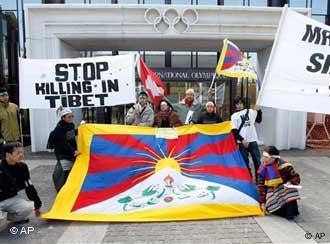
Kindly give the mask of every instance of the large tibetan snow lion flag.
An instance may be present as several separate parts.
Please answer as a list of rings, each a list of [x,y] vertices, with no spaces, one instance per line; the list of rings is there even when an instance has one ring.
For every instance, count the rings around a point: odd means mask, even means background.
[[[118,222],[167,221],[235,217],[242,216],[263,215],[259,206],[256,186],[252,182],[251,178],[231,133],[230,121],[221,124],[211,125],[190,125],[179,127],[175,129],[161,129],[131,126],[86,124],[79,127],[78,147],[82,153],[76,161],[67,182],[58,195],[50,212],[43,215],[44,218],[69,220]]]

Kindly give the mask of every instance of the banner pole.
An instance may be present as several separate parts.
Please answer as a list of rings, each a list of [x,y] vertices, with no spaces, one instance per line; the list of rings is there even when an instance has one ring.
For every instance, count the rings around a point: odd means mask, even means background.
[[[21,143],[23,146],[24,147],[23,141],[23,137],[22,122],[22,116],[20,112],[19,113],[19,119],[20,133],[21,137],[20,135]]]
[[[214,84],[216,76],[216,72],[215,72],[212,79],[211,86],[210,84],[209,90],[212,89],[213,84]]]

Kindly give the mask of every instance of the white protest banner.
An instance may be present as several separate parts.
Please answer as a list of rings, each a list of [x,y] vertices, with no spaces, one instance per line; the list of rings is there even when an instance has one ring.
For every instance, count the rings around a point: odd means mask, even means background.
[[[120,56],[86,58],[66,59],[19,59],[20,87],[20,108],[27,108],[42,109],[51,108],[58,108],[59,106],[75,108],[110,106],[122,104],[133,103],[136,101],[135,94],[135,74],[134,55],[118,55]]]
[[[304,16],[284,7],[274,43],[263,81],[263,83],[257,103],[259,105],[287,110],[313,112],[330,114],[330,27],[312,19]]]

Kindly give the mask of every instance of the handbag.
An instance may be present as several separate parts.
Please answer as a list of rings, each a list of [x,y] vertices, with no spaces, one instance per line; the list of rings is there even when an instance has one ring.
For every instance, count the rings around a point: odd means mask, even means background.
[[[59,192],[61,188],[62,188],[65,183],[65,176],[63,168],[61,164],[60,160],[57,160],[57,162],[54,169],[52,176],[54,185],[57,192]]]

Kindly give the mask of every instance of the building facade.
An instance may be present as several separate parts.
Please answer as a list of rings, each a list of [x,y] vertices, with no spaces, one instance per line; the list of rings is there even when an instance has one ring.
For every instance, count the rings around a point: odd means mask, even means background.
[[[277,6],[282,6],[287,1],[243,0],[143,0],[133,0],[91,1],[67,0],[65,4],[55,5],[26,6],[24,13],[21,7],[22,3],[39,2],[25,0],[18,4],[17,10],[21,25],[25,16],[25,23],[20,32],[20,54],[32,58],[69,58],[85,56],[114,55],[130,52],[136,52],[143,56],[147,63],[161,76],[169,91],[171,100],[176,101],[182,98],[186,89],[192,86],[198,93],[198,99],[204,101],[217,62],[222,40],[228,38],[235,42],[251,59],[257,67],[259,76],[262,77],[268,59],[281,11]],[[303,134],[306,127],[306,114],[265,109],[263,125],[259,129],[261,140],[268,144],[273,144],[283,148],[297,147],[303,149],[305,138],[282,139],[292,127],[296,134]],[[232,111],[232,99],[236,94],[248,97],[252,106],[255,101],[257,90],[256,82],[248,79],[237,80],[220,78],[216,84],[225,84],[226,90],[224,104],[219,108],[223,118],[228,119]],[[32,151],[45,150],[45,142],[49,132],[55,124],[57,119],[54,111],[31,111],[30,123],[32,140]],[[123,123],[123,115],[126,109],[125,105],[109,108],[87,109],[75,111],[77,122],[83,118],[92,122],[113,123]],[[306,15],[310,15],[322,22],[327,22],[328,1],[290,0],[289,5]],[[42,116],[48,119],[42,126],[37,119]],[[288,125],[291,120],[298,121],[301,125]]]

